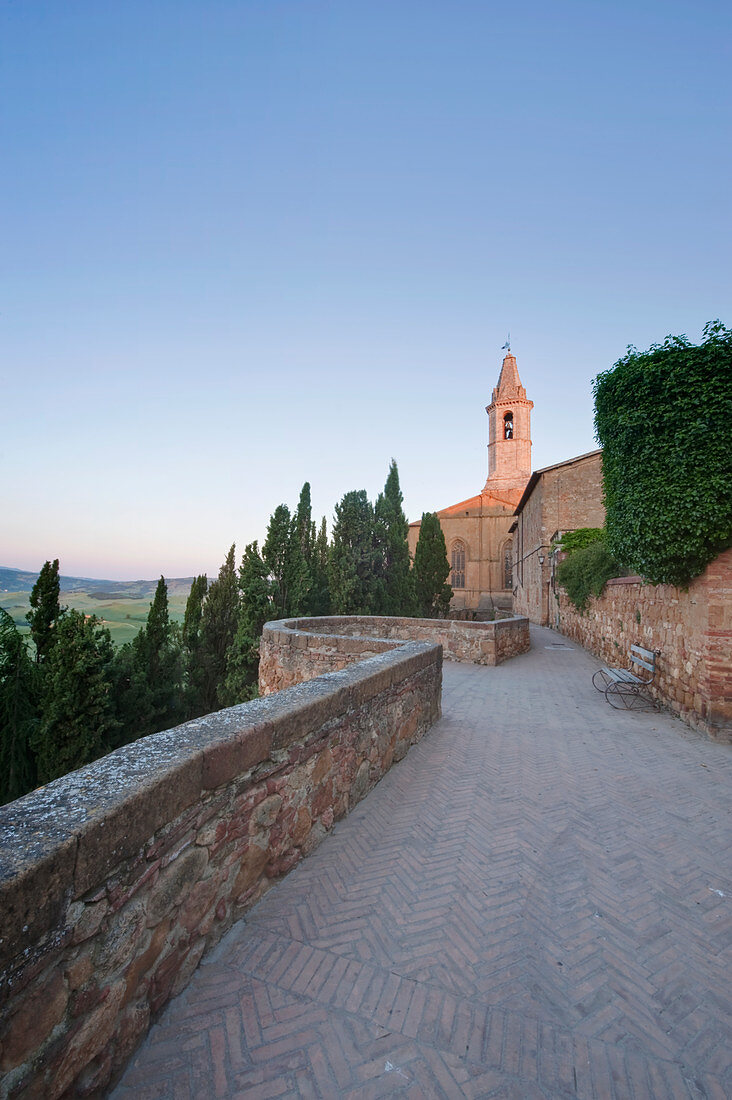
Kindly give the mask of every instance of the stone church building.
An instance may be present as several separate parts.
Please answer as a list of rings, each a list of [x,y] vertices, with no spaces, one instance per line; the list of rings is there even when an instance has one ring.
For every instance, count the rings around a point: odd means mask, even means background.
[[[449,580],[454,592],[452,609],[490,610],[493,606],[510,610],[512,604],[512,573],[513,551],[510,529],[514,520],[514,515],[531,475],[531,434],[530,419],[533,402],[528,400],[519,376],[516,359],[509,347],[490,403],[486,409],[489,419],[488,476],[482,491],[478,494],[437,512],[445,537],[451,569]],[[419,535],[420,521],[409,525],[409,548],[413,556]]]

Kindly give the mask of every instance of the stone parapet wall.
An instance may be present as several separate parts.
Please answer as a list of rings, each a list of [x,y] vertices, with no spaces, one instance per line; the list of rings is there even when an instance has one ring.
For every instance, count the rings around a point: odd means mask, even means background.
[[[434,620],[376,616],[333,616],[329,617],[283,620],[266,624],[260,645],[259,687],[262,696],[311,679],[324,672],[342,668],[365,657],[403,644],[405,640],[419,641],[442,645],[444,659],[494,665],[530,649],[528,619],[511,616],[488,622],[470,622],[447,619]]]
[[[168,999],[184,987],[202,956],[268,887],[317,845],[327,832],[430,727],[440,714],[441,652],[438,646],[413,642],[399,645],[371,643],[350,656],[359,663],[288,691],[229,709],[136,742],[3,808],[0,816],[0,1096],[17,1100],[55,1100],[64,1094],[95,1097],[104,1094]]]
[[[601,598],[591,598],[584,615],[577,610],[562,590],[559,594],[559,629],[610,665],[627,667],[631,644],[657,651],[657,672],[652,692],[659,702],[673,710],[691,725],[702,730],[718,741],[732,741],[732,549],[719,556],[685,591],[670,585],[646,585],[638,576],[609,580]]]

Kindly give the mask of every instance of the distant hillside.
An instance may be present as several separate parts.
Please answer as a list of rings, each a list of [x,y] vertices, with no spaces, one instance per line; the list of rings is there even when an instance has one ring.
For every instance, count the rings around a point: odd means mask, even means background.
[[[109,629],[114,643],[119,646],[131,640],[145,622],[158,580],[140,580],[123,582],[91,578],[60,577],[61,605],[79,610],[86,615],[94,615]],[[38,574],[7,567],[0,567],[0,606],[10,614],[19,629],[26,635],[29,629],[26,619],[31,591]],[[166,579],[170,620],[182,623],[187,599],[193,578]]]
[[[96,599],[140,599],[151,598],[154,594],[158,580],[115,581],[102,579],[60,576],[60,588],[63,593],[85,593]],[[7,567],[0,567],[0,592],[30,592],[37,579],[38,574]],[[169,595],[178,594],[187,594],[193,581],[193,577],[166,579]]]

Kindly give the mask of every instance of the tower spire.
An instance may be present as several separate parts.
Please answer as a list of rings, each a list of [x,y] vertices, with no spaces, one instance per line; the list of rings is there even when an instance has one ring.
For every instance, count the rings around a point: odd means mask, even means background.
[[[531,441],[530,418],[533,402],[528,399],[519,376],[516,358],[510,350],[510,335],[504,347],[505,352],[497,384],[493,390],[491,404],[485,408],[489,418],[488,475],[484,491],[523,488],[531,474]]]

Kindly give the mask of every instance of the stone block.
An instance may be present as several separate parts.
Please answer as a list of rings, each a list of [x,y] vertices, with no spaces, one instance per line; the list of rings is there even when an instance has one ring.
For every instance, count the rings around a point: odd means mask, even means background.
[[[0,1070],[7,1072],[20,1065],[47,1040],[54,1028],[64,1017],[68,1001],[68,994],[62,974],[55,969],[25,997],[0,1032]]]

